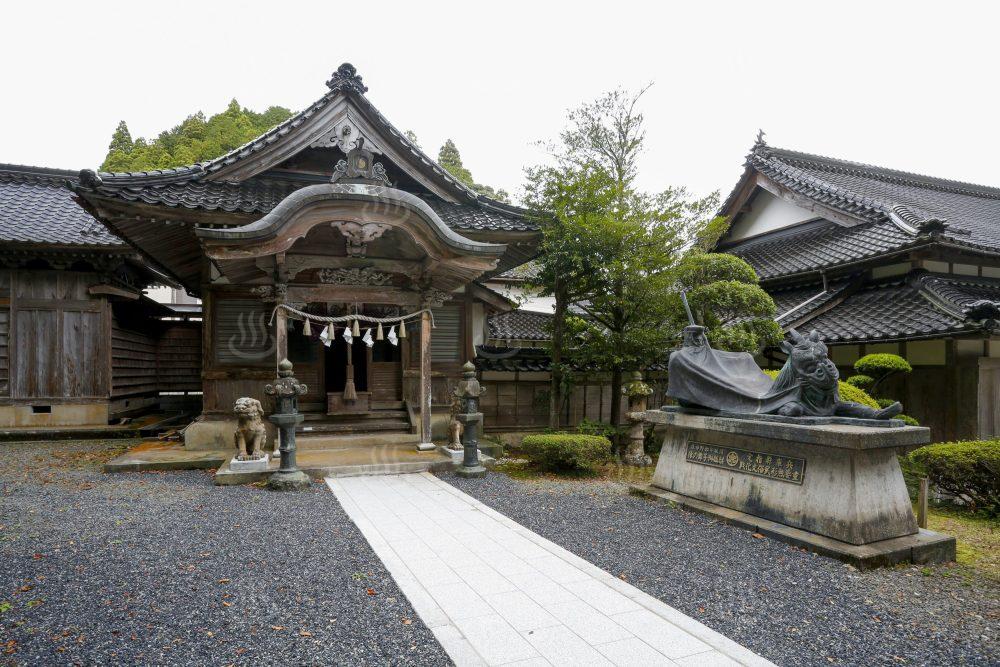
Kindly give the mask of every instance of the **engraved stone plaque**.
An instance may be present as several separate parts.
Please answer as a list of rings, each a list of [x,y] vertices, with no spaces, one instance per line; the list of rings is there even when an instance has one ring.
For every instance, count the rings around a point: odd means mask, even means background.
[[[687,462],[711,466],[800,485],[803,483],[806,463],[805,459],[746,450],[694,441],[689,441],[685,458]]]

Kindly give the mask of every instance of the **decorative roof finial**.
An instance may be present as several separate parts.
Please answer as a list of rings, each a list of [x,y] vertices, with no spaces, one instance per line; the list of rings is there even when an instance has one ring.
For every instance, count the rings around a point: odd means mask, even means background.
[[[759,129],[755,142],[754,147],[767,145],[764,138],[766,134],[763,129]]]
[[[355,67],[349,63],[343,63],[325,84],[332,90],[343,89],[350,89],[360,94],[366,93],[369,89],[362,83],[362,77],[358,75]]]

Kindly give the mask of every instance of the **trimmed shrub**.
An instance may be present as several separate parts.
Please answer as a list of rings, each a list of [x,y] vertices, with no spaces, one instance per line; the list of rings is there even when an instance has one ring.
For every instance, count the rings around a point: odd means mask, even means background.
[[[910,461],[929,478],[931,483],[942,491],[961,499],[969,504],[973,510],[978,510],[992,516],[1000,516],[1000,439],[985,441],[967,441],[939,443],[917,449],[909,455]]]
[[[542,469],[555,472],[593,472],[596,466],[610,460],[611,444],[607,437],[581,434],[546,434],[524,436],[521,448],[524,454]]]
[[[577,427],[577,432],[584,435],[588,435],[601,436],[607,438],[613,442],[619,433],[619,428],[610,424],[585,418],[581,421]]]
[[[866,355],[857,360],[854,365],[854,369],[860,374],[867,375],[873,378],[881,378],[889,374],[898,372],[907,373],[912,372],[912,367],[906,360],[898,355],[886,353],[875,353]]]
[[[858,375],[853,375],[845,379],[845,382],[860,389],[865,390],[872,386],[875,382],[874,378],[867,375],[860,374]]]
[[[839,385],[840,400],[863,404],[876,409],[880,409],[879,403],[865,391],[846,382],[840,380]]]

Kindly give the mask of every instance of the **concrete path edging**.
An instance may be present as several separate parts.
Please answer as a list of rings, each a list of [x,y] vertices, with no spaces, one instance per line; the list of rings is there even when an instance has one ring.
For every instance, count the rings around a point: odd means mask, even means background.
[[[428,626],[457,665],[547,665],[570,664],[701,666],[722,665],[773,666],[770,662],[728,638],[535,533],[429,473],[326,479],[328,486],[385,565],[422,620]]]

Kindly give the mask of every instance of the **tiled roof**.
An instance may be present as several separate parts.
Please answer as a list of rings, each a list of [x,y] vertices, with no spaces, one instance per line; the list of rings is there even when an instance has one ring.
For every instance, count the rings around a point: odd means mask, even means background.
[[[831,281],[824,290],[823,284],[819,282],[787,289],[774,290],[769,293],[776,305],[776,312],[775,319],[781,326],[787,326],[807,318],[813,313],[821,309],[836,299],[841,298],[845,291],[855,284],[856,278],[852,278],[835,281]]]
[[[750,240],[724,249],[727,252],[740,257],[752,265],[761,280],[816,271],[826,268],[848,264],[892,253],[915,243],[917,239],[890,222],[868,223],[853,227],[843,227],[827,220],[818,224],[802,226],[798,229]]]
[[[457,179],[428,156],[385,118],[364,95],[366,88],[352,66],[344,63],[327,83],[330,90],[314,103],[258,137],[220,157],[196,164],[168,169],[133,172],[85,174],[82,185],[102,196],[174,207],[255,214],[265,214],[291,192],[310,183],[251,178],[241,183],[226,182],[218,172],[258,154],[261,150],[285,139],[340,97],[346,95],[363,109],[381,132],[382,136],[421,170],[464,203],[452,204],[430,197],[428,202],[449,226],[457,230],[492,231],[538,231],[539,226],[523,209],[496,201],[477,193]]]
[[[427,196],[422,197],[441,218],[451,227],[458,230],[491,231],[535,231],[539,229],[538,224],[529,217],[517,216],[493,206],[461,204],[446,202],[435,197]]]
[[[185,181],[156,185],[141,185],[122,187],[103,185],[94,188],[98,194],[130,201],[179,208],[259,214],[265,214],[271,210],[287,196],[308,183],[283,181],[272,179],[253,179],[242,183],[228,183],[197,181]]]
[[[474,362],[478,370],[509,372],[519,371],[526,372],[549,372],[551,368],[551,357],[547,350],[539,348],[526,348],[508,347],[476,346],[477,355]]]
[[[493,316],[488,320],[489,338],[495,340],[509,340],[546,341],[551,339],[550,328],[553,316],[551,314],[522,310],[515,310]]]
[[[119,187],[105,184],[97,187],[96,192],[102,195],[150,204],[201,210],[263,215],[269,212],[287,196],[312,182],[271,178],[254,178],[240,183],[228,183],[212,181],[185,181],[158,185]],[[474,204],[459,204],[447,202],[431,196],[422,197],[449,227],[457,230],[476,231],[534,231],[538,226],[528,219],[515,216],[495,208]]]
[[[0,241],[11,242],[44,243],[55,245],[125,247],[123,243],[75,202],[72,193],[66,186],[67,181],[74,180],[78,172],[17,165],[0,164]]]
[[[756,268],[762,280],[847,264],[893,252],[918,243],[936,241],[992,252],[1000,252],[1000,188],[969,184],[776,148],[759,141],[748,155],[744,175],[723,206],[723,212],[730,212],[748,178],[755,172],[762,174],[784,189],[856,220],[857,226],[846,227],[830,222],[772,234],[727,247],[726,251],[742,256]]]
[[[917,271],[903,277],[871,284],[847,296],[839,303],[800,324],[802,328],[819,331],[827,342],[835,343],[914,339],[942,336],[961,332],[996,328],[995,318],[1000,311],[1000,282],[987,279],[968,279]]]

